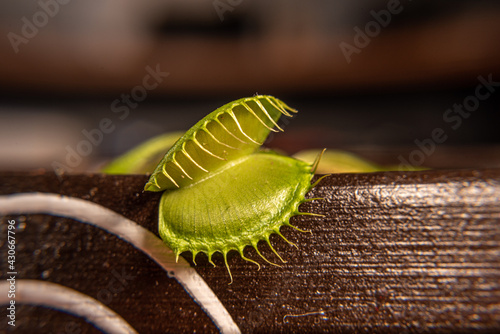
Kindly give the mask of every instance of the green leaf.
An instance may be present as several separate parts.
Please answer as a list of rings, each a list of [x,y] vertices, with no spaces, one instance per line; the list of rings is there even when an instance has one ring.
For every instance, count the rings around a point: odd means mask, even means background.
[[[199,251],[208,255],[210,261],[214,252],[221,252],[225,259],[229,250],[236,250],[244,258],[243,249],[249,244],[257,250],[257,243],[261,240],[269,241],[269,236],[273,233],[280,234],[280,226],[289,225],[289,217],[299,214],[298,207],[304,200],[304,196],[311,187],[310,181],[313,175],[310,165],[292,158],[271,153],[257,153],[236,159],[225,168],[200,182],[172,191],[166,191],[162,196],[160,206],[159,229],[161,237],[177,255],[185,251],[192,251],[193,259]]]
[[[172,132],[157,136],[143,143],[115,159],[101,170],[101,172],[109,174],[145,174],[152,171],[168,149],[182,136],[183,132]]]
[[[426,168],[421,167],[403,166],[381,166],[348,152],[339,150],[332,150],[328,149],[324,153],[317,167],[317,173],[321,174],[338,173],[366,173],[384,171],[412,171],[425,170]],[[294,154],[294,157],[300,160],[311,163],[315,160],[318,155],[323,150],[315,149],[305,150]]]
[[[257,245],[260,240],[265,240],[277,256],[281,259],[270,244],[269,237],[273,232],[281,235],[280,228],[285,225],[291,226],[288,218],[301,213],[297,209],[305,199],[305,195],[312,186],[310,182],[317,164],[310,165],[299,160],[269,151],[261,151],[260,147],[271,131],[283,130],[276,123],[282,114],[291,117],[288,111],[296,112],[281,101],[271,96],[254,96],[229,103],[211,113],[196,124],[174,144],[156,168],[144,190],[157,191],[165,190],[161,198],[159,210],[159,233],[163,240],[178,256],[185,251],[192,251],[193,261],[199,252],[207,253],[210,263],[215,252],[222,252],[228,272],[227,255],[232,249],[238,251],[243,259],[256,263],[244,256],[245,246],[253,246],[260,255]]]
[[[297,112],[281,101],[271,96],[262,95],[249,98],[243,98],[224,105],[208,115],[197,123],[180,138],[167,153],[154,171],[145,187],[146,191],[160,191],[182,187],[196,182],[206,177],[207,173],[217,170],[233,160],[257,151],[271,131],[283,130],[278,126],[277,121],[282,114],[291,117],[288,111]]]

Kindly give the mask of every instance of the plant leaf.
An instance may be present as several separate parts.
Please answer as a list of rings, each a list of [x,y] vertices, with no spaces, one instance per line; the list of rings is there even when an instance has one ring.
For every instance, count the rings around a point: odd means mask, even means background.
[[[171,132],[154,137],[141,144],[120,156],[112,161],[101,170],[101,172],[109,174],[145,174],[153,170],[160,160],[164,155],[165,151],[169,149],[183,134],[183,132]]]
[[[260,255],[257,245],[260,240],[265,240],[277,256],[281,259],[270,243],[269,237],[273,232],[281,235],[280,228],[285,225],[291,226],[289,217],[299,214],[298,207],[305,199],[305,195],[314,185],[310,184],[317,163],[310,165],[299,160],[270,151],[259,151],[260,147],[271,131],[283,130],[276,124],[281,114],[291,117],[289,111],[296,112],[281,101],[271,96],[254,96],[229,103],[211,113],[196,124],[174,144],[156,168],[145,187],[146,190],[157,191],[165,190],[160,200],[159,215],[159,234],[167,245],[179,256],[182,252],[191,251],[194,260],[199,251],[207,254],[212,265],[212,254],[221,252],[232,280],[226,256],[232,250],[238,251],[243,259],[259,264],[245,257],[243,251],[246,246],[253,246]]]
[[[299,213],[297,208],[304,200],[304,196],[312,186],[310,182],[313,176],[310,165],[293,158],[272,153],[260,152],[236,159],[222,171],[213,174],[202,182],[197,183],[171,191],[165,191],[161,198],[159,212],[159,233],[163,240],[178,255],[185,251],[192,251],[193,259],[199,251],[207,254],[210,262],[213,254],[220,251],[226,260],[228,251],[237,250],[245,260],[243,252],[245,246],[250,245],[257,249],[257,244],[261,239],[269,243],[269,236],[273,233],[280,234],[280,227],[284,225],[291,226],[288,218]]]
[[[146,191],[160,191],[182,187],[192,184],[206,177],[207,173],[215,171],[234,160],[257,151],[271,131],[278,131],[279,127],[277,121],[282,114],[292,117],[288,111],[297,112],[281,101],[271,96],[261,95],[252,97],[240,99],[227,104],[217,109],[198,122],[180,138],[166,154],[154,171],[145,187]]]
[[[339,173],[366,173],[384,171],[414,171],[425,170],[425,167],[401,166],[381,166],[360,157],[352,153],[344,151],[329,149],[325,151],[316,171],[318,174]],[[315,149],[299,151],[298,153],[294,154],[294,157],[305,162],[312,163],[314,160],[322,150]]]

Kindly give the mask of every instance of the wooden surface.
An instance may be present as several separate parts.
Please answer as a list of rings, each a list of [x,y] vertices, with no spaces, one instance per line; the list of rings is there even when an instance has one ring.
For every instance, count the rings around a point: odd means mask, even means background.
[[[500,329],[500,170],[399,172],[364,174],[340,174],[326,177],[307,197],[322,197],[326,200],[304,203],[300,210],[324,214],[325,218],[306,216],[294,217],[291,222],[299,228],[311,230],[312,234],[299,232],[290,228],[282,228],[283,235],[300,247],[292,247],[275,235],[271,239],[274,247],[288,262],[279,267],[263,264],[260,271],[234,253],[228,258],[235,282],[231,286],[221,256],[215,256],[216,269],[212,267],[204,256],[198,256],[196,270],[214,291],[243,333],[264,332],[386,332],[445,332],[468,331],[491,332]],[[119,314],[140,333],[157,332],[217,332],[215,325],[174,279],[169,278],[153,261],[124,241],[98,228],[69,219],[45,215],[18,215],[1,218],[0,254],[7,255],[5,239],[7,218],[26,225],[17,233],[18,279],[38,279],[62,284],[97,299],[117,275],[125,277],[105,304]],[[142,176],[67,175],[58,178],[53,173],[0,173],[0,195],[22,192],[51,192],[85,199],[105,206],[131,219],[157,234],[157,206],[160,194],[141,192],[147,178]],[[25,305],[17,309],[16,331],[23,333],[93,333],[98,331],[82,319],[51,309]],[[279,261],[262,242],[259,249],[268,259]],[[263,263],[254,250],[247,248],[247,256]],[[12,330],[3,319],[0,323],[0,332]],[[7,272],[6,261],[1,258],[2,280]]]

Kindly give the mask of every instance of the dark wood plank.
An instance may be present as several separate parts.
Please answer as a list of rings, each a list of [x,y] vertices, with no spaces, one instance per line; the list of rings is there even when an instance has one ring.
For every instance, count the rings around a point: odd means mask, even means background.
[[[446,171],[400,172],[331,175],[307,195],[324,199],[303,204],[300,210],[326,215],[322,217],[301,216],[292,218],[292,223],[299,228],[311,230],[312,234],[299,232],[290,228],[282,228],[284,236],[299,246],[298,250],[274,235],[271,240],[276,249],[288,262],[280,267],[263,264],[261,271],[235,254],[228,259],[235,280],[231,286],[221,257],[214,257],[217,267],[213,269],[204,256],[198,256],[196,269],[214,291],[244,333],[256,332],[367,331],[453,332],[460,331],[488,332],[500,329],[500,169]],[[41,279],[65,285],[98,299],[106,295],[104,302],[140,332],[218,332],[213,323],[174,280],[170,279],[153,261],[122,240],[97,228],[68,219],[44,215],[19,215],[2,218],[1,233],[5,235],[6,219],[25,224],[17,239],[19,278]],[[59,178],[52,173],[0,173],[0,195],[36,191],[56,193],[86,199],[103,205],[133,220],[157,234],[157,207],[159,194],[141,192],[147,177],[141,176],[65,175]],[[56,311],[30,306],[19,306],[16,330],[23,332],[71,332],[90,333],[96,329],[81,320]],[[103,293],[117,275],[128,277],[112,294]],[[268,259],[278,260],[263,242],[260,249]],[[254,250],[247,249],[248,256],[262,262]],[[1,237],[0,254],[6,254],[6,244]],[[9,330],[6,321],[1,321],[0,331]],[[2,259],[2,279],[7,265]]]

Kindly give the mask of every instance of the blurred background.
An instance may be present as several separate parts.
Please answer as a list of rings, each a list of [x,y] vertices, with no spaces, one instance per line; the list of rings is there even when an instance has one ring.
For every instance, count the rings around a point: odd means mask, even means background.
[[[56,161],[74,172],[97,170],[103,163],[151,137],[168,131],[185,130],[214,109],[232,100],[258,93],[274,95],[300,111],[295,120],[285,123],[285,133],[272,137],[268,144],[292,154],[303,149],[325,147],[350,151],[380,164],[399,164],[405,161],[434,168],[500,167],[500,2],[493,0],[420,0],[416,1],[376,0],[214,0],[40,0],[0,2],[0,5],[0,123],[0,170],[52,169]],[[439,129],[439,141],[432,136]],[[80,153],[75,158],[70,151]]]

